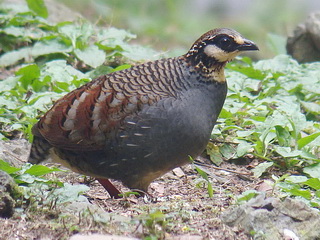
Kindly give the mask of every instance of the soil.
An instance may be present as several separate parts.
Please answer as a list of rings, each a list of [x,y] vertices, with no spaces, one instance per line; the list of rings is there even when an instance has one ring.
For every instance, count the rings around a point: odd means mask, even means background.
[[[194,166],[190,164],[173,170],[155,181],[149,186],[149,198],[138,198],[132,195],[121,199],[111,199],[102,186],[96,181],[69,171],[50,174],[48,178],[53,179],[57,178],[62,182],[74,184],[87,184],[91,189],[84,194],[90,206],[96,206],[87,212],[88,206],[81,210],[81,202],[74,205],[56,205],[49,207],[39,205],[39,209],[15,209],[15,213],[12,218],[0,219],[0,239],[67,239],[76,233],[87,234],[99,233],[135,237],[141,239],[188,239],[200,239],[195,237],[199,236],[203,239],[251,239],[245,233],[236,227],[231,228],[221,222],[220,214],[236,203],[236,196],[247,190],[255,188],[260,184],[251,177],[248,169],[251,165],[238,165],[225,162],[218,168],[215,167],[202,157],[199,162],[207,166],[197,166],[207,172],[214,191],[212,199],[209,196],[206,181],[194,170]],[[16,141],[6,142],[4,152],[11,162],[16,158],[16,165],[22,164],[27,157],[28,148],[26,148],[27,143],[22,142],[20,151]],[[116,187],[123,192],[131,191],[118,182],[113,181]],[[71,212],[74,207],[79,211]],[[157,215],[160,210],[163,215]],[[147,236],[153,236],[153,238],[144,238]],[[93,212],[97,210],[99,214]]]

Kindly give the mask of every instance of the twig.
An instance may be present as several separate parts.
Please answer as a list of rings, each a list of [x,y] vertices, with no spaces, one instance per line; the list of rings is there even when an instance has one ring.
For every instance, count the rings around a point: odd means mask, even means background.
[[[236,171],[232,170],[219,167],[218,167],[211,165],[203,163],[196,161],[193,163],[196,165],[212,168],[217,170],[221,170],[237,174],[242,175],[251,175],[251,173],[243,173]]]

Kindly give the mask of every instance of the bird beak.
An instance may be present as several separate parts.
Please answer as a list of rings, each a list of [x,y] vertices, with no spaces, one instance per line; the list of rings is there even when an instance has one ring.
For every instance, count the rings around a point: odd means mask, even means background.
[[[237,48],[237,50],[242,51],[250,51],[259,50],[258,46],[253,42],[249,40],[245,39],[244,38],[244,43],[239,45]]]

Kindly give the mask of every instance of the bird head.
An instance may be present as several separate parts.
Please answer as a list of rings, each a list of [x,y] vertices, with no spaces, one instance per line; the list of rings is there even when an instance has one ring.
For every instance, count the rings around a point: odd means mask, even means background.
[[[185,56],[191,63],[196,69],[207,73],[223,68],[227,62],[232,61],[236,56],[245,51],[249,51],[260,50],[255,43],[249,40],[244,38],[241,34],[234,30],[226,28],[218,28],[210,31],[204,34],[197,40],[195,42]]]

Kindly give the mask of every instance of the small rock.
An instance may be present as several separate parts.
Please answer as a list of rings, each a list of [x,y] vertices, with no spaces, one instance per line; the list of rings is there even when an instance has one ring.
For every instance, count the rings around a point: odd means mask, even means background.
[[[253,232],[262,236],[265,236],[265,239],[269,240],[284,239],[284,237],[295,236],[290,239],[309,240],[317,239],[320,235],[320,216],[318,211],[308,206],[304,203],[300,201],[288,198],[283,201],[276,198],[265,198],[264,194],[260,194],[246,203],[231,210],[225,211],[221,216],[223,222],[229,226],[233,227],[235,226],[245,231],[249,235]]]
[[[284,240],[299,240],[299,239],[296,235],[295,233],[288,229],[284,229],[283,234]]]
[[[6,172],[0,170],[0,217],[4,218],[8,218],[12,216],[14,212],[15,201],[12,196],[15,194],[13,192],[14,190],[15,183],[11,176],[6,173]]]
[[[123,236],[111,235],[95,234],[89,235],[75,234],[77,235],[73,235],[69,240],[140,240],[136,238],[134,238]]]
[[[11,165],[16,167],[20,166],[25,163],[29,154],[30,144],[27,140],[23,139],[15,139],[17,140],[12,140],[8,141],[0,140],[0,158]]]
[[[305,23],[299,24],[294,31],[292,36],[288,37],[287,42],[286,49],[287,47],[287,53],[290,55],[300,63],[313,62],[320,60],[320,12],[315,12],[310,14]]]
[[[196,235],[191,235],[185,234],[187,235],[181,235],[168,238],[168,240],[202,240],[203,238],[202,236]]]
[[[175,175],[180,178],[184,176],[185,176],[185,174],[180,167],[176,167],[178,168],[175,168],[172,170]]]

